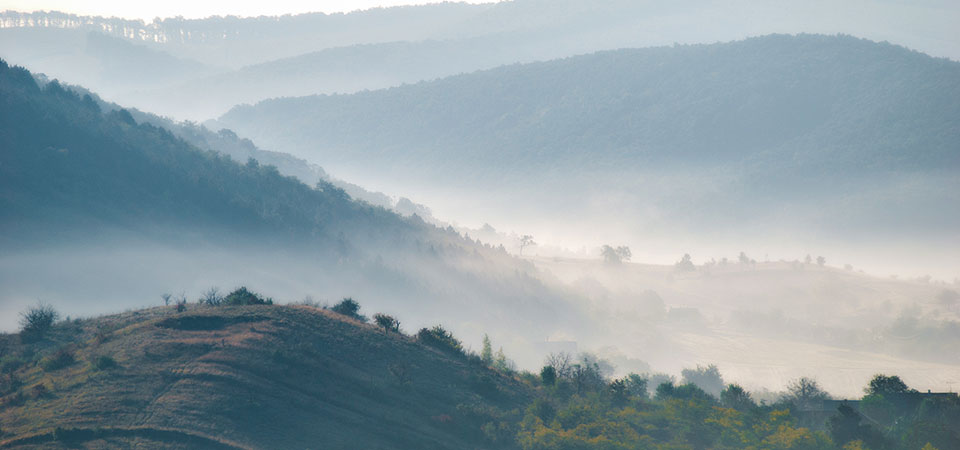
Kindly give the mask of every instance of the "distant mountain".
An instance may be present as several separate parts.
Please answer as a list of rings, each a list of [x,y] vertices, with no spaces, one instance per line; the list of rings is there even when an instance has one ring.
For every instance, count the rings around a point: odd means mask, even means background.
[[[0,346],[4,351],[4,380],[0,382],[0,419],[4,424],[0,444],[4,449],[42,445],[48,448],[149,446],[155,448],[364,448],[405,449],[516,448],[512,441],[498,445],[482,428],[508,410],[525,407],[534,395],[532,387],[452,352],[443,352],[406,335],[385,332],[326,310],[305,306],[237,306],[203,307],[191,303],[186,312],[177,314],[172,307],[154,308],[61,324],[42,342],[21,344],[16,335],[0,335]],[[45,372],[13,355],[25,350],[53,356],[59,348],[71,358],[63,368],[44,363]],[[36,385],[44,385],[46,394],[36,395]],[[18,384],[8,383],[8,373]]]
[[[443,316],[452,327],[484,324],[481,311],[489,311],[489,330],[528,315],[503,316],[508,307],[553,317],[555,307],[572,298],[546,285],[530,264],[513,258],[504,250],[467,239],[450,229],[439,229],[416,216],[405,218],[383,208],[352,200],[343,190],[319,179],[311,187],[253,159],[238,162],[226,155],[198,148],[164,128],[139,122],[125,109],[104,112],[90,95],[81,96],[53,81],[40,87],[27,70],[0,63],[0,248],[4,249],[1,265],[17,261],[17,268],[0,271],[0,297],[9,308],[30,293],[44,291],[43,297],[71,304],[119,305],[133,292],[148,298],[172,285],[192,291],[206,285],[261,284],[292,300],[311,294],[331,298],[354,295],[390,310],[419,311],[424,321]],[[33,263],[41,265],[27,277],[13,274]],[[539,325],[531,325],[523,333],[539,328],[534,343],[549,333]],[[116,280],[138,280],[134,287]],[[549,329],[558,322],[542,323]]]
[[[953,22],[956,12],[949,2],[933,0],[894,4],[885,0],[870,0],[857,10],[838,8],[827,0],[792,0],[775,4],[759,1],[719,4],[703,0],[689,0],[664,3],[615,0],[518,0],[485,4],[446,3],[373,9],[342,14],[306,14],[256,18],[216,17],[201,19],[168,18],[151,22],[48,12],[25,13],[12,11],[0,12],[0,57],[68,82],[83,84],[124,105],[183,119],[205,120],[223,113],[230,106],[281,96],[342,93],[392,86],[515,63],[538,61],[613,49],[726,41],[773,33],[849,33],[879,41],[888,40],[935,55],[958,58]],[[128,46],[90,44],[97,51],[87,51],[84,35],[122,41]],[[112,84],[110,74],[139,74]],[[160,53],[177,60],[161,64]],[[177,77],[155,77],[169,72]]]
[[[231,128],[265,146],[317,161],[340,171],[407,186],[442,186],[462,192],[502,189],[531,195],[522,207],[544,210],[546,201],[576,209],[603,195],[625,200],[608,205],[612,211],[655,209],[663,223],[693,223],[706,228],[729,222],[739,228],[785,213],[780,219],[827,229],[856,228],[870,224],[874,233],[914,224],[923,229],[952,232],[957,213],[936,205],[957,203],[960,145],[960,63],[934,58],[899,47],[845,36],[773,35],[730,43],[612,51],[547,62],[513,66],[380,91],[271,100],[235,108],[216,123]]]
[[[40,72],[78,84],[97,88],[102,94],[113,97],[140,89],[174,85],[195,77],[214,74],[218,69],[191,59],[176,57],[160,49],[150,48],[123,38],[111,36],[101,31],[89,31],[77,29],[43,28],[0,28],[0,57],[28,67],[35,72]]]

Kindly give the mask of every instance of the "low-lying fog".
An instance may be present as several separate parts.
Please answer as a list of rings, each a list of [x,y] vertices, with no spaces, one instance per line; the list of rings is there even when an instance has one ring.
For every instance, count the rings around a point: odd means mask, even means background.
[[[939,281],[878,277],[834,264],[835,248],[822,248],[824,252],[794,253],[787,263],[749,252],[743,261],[735,252],[704,265],[702,256],[692,260],[696,265],[648,264],[646,249],[631,247],[634,262],[602,259],[590,250],[580,257],[539,257],[540,245],[524,248],[524,258],[535,265],[512,270],[537,282],[519,282],[485,262],[463,259],[454,277],[428,261],[385,255],[338,262],[327,257],[283,248],[193,246],[128,241],[69,248],[5,252],[0,261],[0,328],[15,331],[18,313],[38,300],[52,304],[65,316],[87,317],[162,304],[161,293],[184,294],[193,303],[208,287],[220,287],[222,294],[243,285],[283,303],[301,302],[306,298],[329,305],[348,295],[361,303],[364,313],[386,312],[398,316],[406,333],[442,322],[475,351],[486,333],[521,369],[538,369],[549,352],[591,352],[610,362],[617,372],[664,372],[676,375],[699,364],[717,364],[727,381],[736,381],[755,391],[779,391],[798,376],[814,376],[835,396],[855,396],[872,375],[879,372],[898,374],[910,385],[935,391],[957,389],[960,358],[960,286]],[[820,255],[829,257],[823,266],[817,263]]]

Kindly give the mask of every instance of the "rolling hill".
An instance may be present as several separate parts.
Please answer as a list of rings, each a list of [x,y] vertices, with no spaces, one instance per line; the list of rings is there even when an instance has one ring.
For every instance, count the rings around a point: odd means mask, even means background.
[[[940,205],[957,203],[957,171],[960,167],[960,63],[935,58],[900,47],[845,36],[773,35],[729,43],[610,51],[541,63],[517,65],[395,88],[352,94],[276,99],[235,108],[217,121],[269,148],[324,162],[325,168],[362,182],[419,193],[441,186],[466,197],[486,191],[507,197],[485,207],[522,215],[569,219],[556,213],[563,208],[617,222],[629,221],[646,229],[686,227],[699,231],[815,228],[827,236],[854,228],[878,235],[896,235],[900,230],[919,229],[950,236],[956,215]],[[419,197],[441,210],[442,198]]]
[[[457,355],[443,352],[398,333],[389,333],[329,311],[307,306],[241,306],[203,307],[191,304],[186,312],[177,314],[171,306],[61,323],[41,342],[22,343],[16,334],[1,337],[4,370],[0,405],[0,448],[81,448],[142,446],[180,448],[497,448],[483,436],[482,425],[497,420],[494,412],[523,406],[531,399],[531,390],[516,380]],[[25,361],[33,356],[47,358],[38,366]],[[50,364],[60,354],[63,363]]]
[[[325,299],[355,296],[382,310],[415,312],[424,322],[440,318],[475,342],[485,332],[520,330],[539,343],[551,328],[569,320],[576,324],[574,309],[558,306],[573,299],[538,277],[533,266],[508,254],[505,250],[468,239],[454,231],[427,224],[419,216],[402,217],[383,208],[352,200],[343,190],[321,180],[311,187],[251,158],[242,164],[225,155],[196,147],[170,131],[147,122],[138,123],[126,109],[102,110],[97,102],[53,82],[40,86],[26,69],[0,64],[0,205],[2,306],[7,327],[15,320],[14,311],[38,295],[60,304],[68,315],[91,303],[98,313],[129,306],[129,295],[152,299],[166,291],[198,292],[211,286],[251,285],[265,287],[290,301],[312,295]],[[525,312],[557,320],[520,328]],[[229,146],[238,138],[223,135]]]

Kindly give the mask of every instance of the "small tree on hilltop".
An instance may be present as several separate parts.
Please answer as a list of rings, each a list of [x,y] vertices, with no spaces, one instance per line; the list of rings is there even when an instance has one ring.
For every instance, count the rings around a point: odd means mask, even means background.
[[[21,338],[29,342],[41,339],[50,329],[59,318],[59,313],[50,305],[43,303],[39,303],[35,306],[31,307],[26,311],[20,313]]]
[[[385,314],[379,313],[374,314],[374,322],[379,326],[387,332],[393,332],[400,333],[400,323],[397,319],[392,316]]]
[[[482,342],[481,359],[485,365],[489,367],[493,364],[493,356],[492,345],[488,335],[485,334]]]
[[[245,287],[241,287],[228,294],[223,300],[223,304],[230,305],[273,305],[273,300],[269,298],[264,299],[259,295],[249,290]]]
[[[825,257],[821,256],[818,256],[816,260],[817,264],[822,267],[825,266],[826,261]]]
[[[437,325],[432,328],[421,328],[417,334],[417,338],[420,342],[446,352],[458,355],[464,355],[464,351],[461,342],[453,336],[453,334],[446,330],[441,325]]]
[[[332,307],[331,310],[339,314],[347,316],[359,321],[364,322],[368,320],[366,316],[364,316],[359,313],[360,307],[359,303],[349,297],[347,297]]]

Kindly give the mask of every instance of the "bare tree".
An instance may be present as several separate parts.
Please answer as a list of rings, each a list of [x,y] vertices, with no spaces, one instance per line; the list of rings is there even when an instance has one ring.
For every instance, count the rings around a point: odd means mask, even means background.
[[[223,300],[223,296],[220,293],[218,287],[211,287],[202,294],[200,301],[201,304],[205,304],[211,306],[217,306],[221,304]]]
[[[553,367],[556,373],[557,378],[568,378],[572,375],[573,357],[569,352],[558,352],[556,353],[552,353],[548,355],[545,361],[545,365]]]
[[[172,295],[168,293],[165,293],[161,295],[161,297],[163,301],[165,306],[168,306],[172,297]]]
[[[787,387],[788,392],[786,399],[801,409],[811,409],[820,405],[822,401],[830,398],[829,394],[821,388],[816,380],[808,377],[802,377],[789,383]]]

